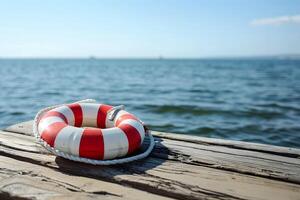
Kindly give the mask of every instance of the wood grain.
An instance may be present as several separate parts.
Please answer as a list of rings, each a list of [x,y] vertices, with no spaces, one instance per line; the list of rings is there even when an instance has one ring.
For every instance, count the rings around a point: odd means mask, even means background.
[[[74,197],[81,199],[103,198],[112,199],[136,199],[141,198],[152,199],[156,198],[191,199],[300,199],[300,167],[299,150],[290,148],[269,146],[251,143],[204,138],[192,136],[187,137],[175,134],[155,132],[156,146],[150,157],[140,161],[116,166],[94,166],[78,163],[53,156],[37,143],[32,134],[32,121],[12,126],[0,132],[0,177],[1,197],[9,197],[47,199],[60,199]]]

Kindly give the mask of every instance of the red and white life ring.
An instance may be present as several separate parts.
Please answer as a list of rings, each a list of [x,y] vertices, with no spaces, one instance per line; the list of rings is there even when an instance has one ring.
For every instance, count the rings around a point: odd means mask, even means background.
[[[141,121],[133,115],[123,110],[114,113],[111,111],[116,111],[113,106],[94,103],[75,103],[71,104],[67,104],[50,110],[43,114],[37,123],[37,130],[41,139],[54,149],[71,155],[89,159],[104,160],[125,156],[134,152],[141,146],[145,136],[145,130]],[[109,116],[112,113],[116,115],[111,119]]]

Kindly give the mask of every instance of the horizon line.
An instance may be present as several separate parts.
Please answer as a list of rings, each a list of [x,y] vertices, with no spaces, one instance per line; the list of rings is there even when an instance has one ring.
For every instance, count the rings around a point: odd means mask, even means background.
[[[104,57],[91,55],[89,56],[4,56],[0,56],[0,59],[84,59],[99,60],[114,59],[118,60],[127,59],[138,60],[142,59],[161,60],[183,59],[229,59],[250,58],[300,58],[300,53],[294,53],[290,54],[286,53],[288,54],[283,54],[263,55],[230,55],[225,56],[227,55],[220,56],[222,55],[216,56],[206,56],[200,57],[202,56],[196,57],[172,57],[174,56],[166,57],[161,55],[156,57],[152,56],[136,57],[131,56],[125,57]]]

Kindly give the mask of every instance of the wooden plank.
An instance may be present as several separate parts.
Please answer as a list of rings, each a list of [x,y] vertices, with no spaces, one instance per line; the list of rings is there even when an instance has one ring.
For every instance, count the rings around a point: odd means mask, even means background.
[[[154,132],[157,142],[156,147],[152,154],[158,158],[174,160],[189,164],[198,165],[219,169],[237,172],[252,175],[271,178],[296,183],[300,183],[300,159],[296,156],[299,150],[291,148],[279,147],[249,143],[250,146],[256,145],[259,146],[260,150],[247,148],[241,148],[241,146],[247,146],[248,143],[243,142],[239,147],[237,144],[239,142],[231,141],[227,141],[225,146],[220,144],[220,140],[215,144],[215,139],[206,138],[204,143],[202,138],[199,139],[194,136],[187,136],[188,139],[185,139],[180,135],[168,133]],[[7,130],[28,135],[32,135],[32,121],[11,126]],[[235,143],[235,145],[228,146],[230,142]],[[272,151],[272,147],[274,147],[274,152]]]
[[[161,146],[167,147],[169,152],[168,157],[170,159],[177,160],[186,163],[201,165],[224,170],[264,177],[277,179],[296,183],[300,183],[300,159],[296,159],[292,158],[249,151],[219,146],[211,146],[199,145],[171,140],[163,140],[154,152],[157,157],[162,157],[165,155],[160,154],[160,149],[165,149]]]
[[[277,146],[262,144],[248,142],[238,141],[220,139],[212,138],[200,137],[198,136],[186,135],[170,133],[163,132],[153,131],[153,135],[157,137],[169,139],[182,141],[199,144],[214,145],[224,146],[236,149],[250,150],[252,151],[261,152],[280,155],[288,157],[300,158],[300,149],[294,148]]]
[[[8,127],[4,129],[4,131],[18,133],[26,135],[33,135],[32,129],[33,125],[33,120],[29,120],[31,121],[28,121],[20,123],[15,124]]]
[[[39,145],[36,142],[29,130],[25,135],[18,133],[3,131],[0,134],[0,153],[1,157],[0,168],[9,168],[15,162],[22,162],[37,166],[33,171],[37,170],[41,167],[74,177],[87,178],[108,183],[143,191],[153,195],[157,195],[179,199],[294,199],[300,199],[299,172],[299,158],[288,157],[268,152],[260,152],[219,145],[190,143],[180,140],[161,138],[156,138],[157,142],[156,148],[149,158],[137,162],[115,166],[93,166],[74,162],[59,158],[49,154]],[[6,159],[14,159],[7,166],[3,166],[2,161]],[[30,127],[30,123],[27,123],[26,127]],[[15,128],[14,132],[18,132]]]
[[[169,198],[149,193],[144,191],[121,185],[95,179],[86,177],[69,175],[65,173],[61,173],[60,171],[27,162],[22,161],[6,156],[0,156],[1,163],[0,174],[0,199],[4,199],[3,197],[8,194],[13,199],[17,197],[21,198],[50,199],[133,199],[140,200],[141,198],[150,200],[155,199],[167,199]]]
[[[31,164],[38,165],[37,170],[41,167],[46,167],[50,169],[71,175],[87,177],[92,177],[98,180],[106,181],[116,183],[152,193],[179,199],[203,199],[201,198],[213,199],[280,199],[284,198],[295,199],[299,198],[300,189],[299,185],[282,182],[230,172],[194,165],[190,165],[178,162],[153,158],[149,158],[143,161],[117,166],[108,167],[98,166],[94,166],[73,162],[50,155],[40,155],[36,153],[21,151],[14,149],[10,149],[6,147],[2,147],[1,152],[2,157],[15,159],[18,161],[27,162]],[[12,169],[10,166],[5,167],[1,159],[0,168]],[[272,194],[277,196],[270,197],[265,194]],[[16,163],[12,162],[11,165],[20,166]],[[35,170],[31,166],[30,169]]]

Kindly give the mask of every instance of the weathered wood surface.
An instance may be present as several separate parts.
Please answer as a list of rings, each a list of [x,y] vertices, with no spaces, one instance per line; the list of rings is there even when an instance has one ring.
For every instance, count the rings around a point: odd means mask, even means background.
[[[74,162],[53,156],[37,143],[32,134],[32,121],[12,126],[0,132],[0,199],[11,198],[25,199],[29,198],[44,199],[64,199],[68,198],[81,199],[166,199],[170,198],[177,199],[300,199],[300,150],[297,149],[250,143],[173,134],[157,132],[153,132],[156,140],[156,146],[151,156],[141,161],[115,166],[95,166]]]

